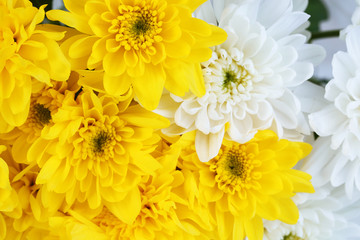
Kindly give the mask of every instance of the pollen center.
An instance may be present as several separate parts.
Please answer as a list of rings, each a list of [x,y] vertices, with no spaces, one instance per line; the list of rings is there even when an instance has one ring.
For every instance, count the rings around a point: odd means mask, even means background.
[[[142,17],[141,17],[134,21],[131,29],[133,34],[137,37],[138,37],[147,33],[151,28],[149,21],[149,20]]]
[[[156,49],[154,48],[153,44],[157,42],[161,42],[162,38],[159,34],[161,33],[163,24],[162,20],[165,16],[163,12],[156,8],[159,6],[146,4],[147,1],[141,1],[138,6],[131,6],[123,5],[119,6],[119,15],[115,19],[111,20],[111,27],[108,29],[109,33],[115,34],[115,40],[120,46],[124,47],[126,51],[133,50],[139,51],[140,50],[145,51],[146,54],[153,55],[156,53]]]
[[[242,189],[249,188],[253,179],[254,174],[253,169],[257,165],[257,161],[254,161],[254,153],[247,153],[247,145],[235,144],[231,147],[223,147],[215,158],[210,161],[210,170],[216,174],[215,179],[219,188],[225,192],[234,194],[236,192]]]
[[[236,176],[240,178],[244,181],[245,181],[248,173],[247,169],[249,164],[246,158],[246,154],[243,152],[236,151],[232,150],[229,150],[226,155],[223,156],[227,159],[225,161],[225,165],[228,171],[231,175]]]
[[[238,88],[238,85],[242,85],[242,87],[246,88],[248,81],[251,77],[251,76],[245,67],[244,67],[240,65],[236,66],[231,66],[227,69],[223,69],[223,80],[222,84],[223,88],[224,89],[231,92],[233,91],[233,88]]]
[[[111,138],[110,134],[104,131],[101,131],[96,134],[96,135],[92,140],[93,148],[93,152],[96,153],[103,153],[107,143],[108,143]]]
[[[299,237],[296,235],[292,233],[288,233],[290,234],[284,236],[282,239],[283,240],[304,240],[303,238]]]
[[[31,122],[37,126],[37,127],[42,128],[46,125],[49,124],[52,118],[51,117],[51,111],[46,107],[42,104],[39,104],[37,103],[33,105],[32,104],[29,117],[30,121]]]

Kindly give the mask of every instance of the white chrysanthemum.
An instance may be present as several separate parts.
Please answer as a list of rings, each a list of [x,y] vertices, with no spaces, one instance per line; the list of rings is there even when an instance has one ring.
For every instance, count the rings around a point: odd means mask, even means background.
[[[298,194],[294,200],[296,203],[299,209],[300,216],[297,224],[293,225],[289,225],[278,221],[265,221],[264,224],[265,227],[264,240],[337,240],[342,239],[351,240],[359,239],[360,235],[360,225],[354,221],[353,215],[349,214],[349,209],[353,208],[359,205],[359,201],[350,201],[344,197],[343,188],[334,188],[328,185],[315,189],[315,193],[310,195],[308,194]]]
[[[341,149],[335,150],[331,149],[331,137],[321,137],[317,139],[313,145],[313,150],[305,160],[302,169],[302,170],[317,178],[313,178],[312,182],[315,187],[321,187],[328,183],[335,187],[344,186],[346,194],[349,198],[353,198],[354,192],[360,193],[360,158],[358,157],[352,160],[342,153]]]
[[[360,97],[360,26],[353,28],[346,36],[346,43],[348,52],[339,52],[334,55],[332,63],[334,77],[326,86],[325,98],[330,101],[325,108],[309,116],[310,124],[319,136],[331,136],[331,148],[336,149],[341,148],[343,154],[352,160],[360,157]]]
[[[298,86],[311,77],[313,73],[313,64],[320,62],[323,57],[324,53],[321,47],[306,43],[307,37],[300,33],[309,16],[303,12],[295,11],[291,0],[254,0],[237,2],[237,4],[229,4],[236,1],[214,1],[213,5],[208,1],[197,12],[197,16],[211,23],[216,23],[228,33],[228,40],[221,45],[214,47],[212,57],[209,61],[202,63],[206,89],[206,94],[200,98],[190,94],[181,98],[165,92],[156,112],[165,116],[172,120],[172,125],[163,132],[167,134],[181,134],[188,131],[197,130],[196,141],[196,147],[199,158],[203,161],[207,161],[217,155],[222,140],[224,136],[240,143],[245,142],[252,138],[258,130],[269,129],[275,130],[279,137],[294,140],[301,140],[303,134],[309,134],[310,130],[301,111],[301,105],[299,100],[292,91],[294,87]],[[301,7],[300,0],[297,7]]]
[[[351,24],[344,29],[340,31],[340,37],[341,39],[345,39],[347,33],[348,33],[355,27],[360,25],[360,1],[358,0],[356,0],[357,6],[354,11],[351,18]]]

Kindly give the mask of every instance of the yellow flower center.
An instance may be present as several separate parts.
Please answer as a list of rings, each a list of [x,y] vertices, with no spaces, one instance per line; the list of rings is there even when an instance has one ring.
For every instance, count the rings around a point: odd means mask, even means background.
[[[87,130],[88,135],[87,142],[88,146],[87,155],[92,159],[97,159],[101,161],[105,161],[105,160],[114,157],[114,145],[116,144],[115,137],[115,131],[111,125],[107,126],[98,122],[94,126],[90,126]]]
[[[224,192],[234,194],[235,192],[242,191],[249,188],[253,187],[254,180],[258,179],[261,177],[259,173],[253,171],[254,167],[260,166],[262,162],[254,159],[254,153],[247,153],[247,145],[235,144],[230,147],[223,147],[215,158],[210,161],[210,171],[215,172],[216,174],[215,179],[219,188]]]
[[[40,129],[42,129],[45,125],[49,124],[52,118],[51,117],[51,111],[46,107],[42,104],[37,103],[32,105],[30,111],[28,119],[29,123],[34,126]]]
[[[92,149],[95,154],[99,153],[103,153],[104,151],[104,150],[109,142],[110,138],[111,140],[111,135],[107,132],[102,130],[98,132],[92,140],[93,147]]]
[[[165,14],[154,6],[154,4],[150,4],[146,1],[142,1],[139,6],[135,6],[123,5],[119,6],[119,16],[111,21],[111,26],[108,31],[115,34],[115,40],[119,42],[119,44],[125,48],[125,50],[132,50],[130,49],[139,50],[147,50],[146,52],[151,55],[155,54],[156,51],[153,45],[156,42],[160,42],[164,39],[158,34],[162,31],[162,20]]]

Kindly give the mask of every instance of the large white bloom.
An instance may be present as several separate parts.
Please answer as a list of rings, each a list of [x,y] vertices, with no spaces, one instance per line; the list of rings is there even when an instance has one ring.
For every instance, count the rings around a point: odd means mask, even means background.
[[[316,187],[321,187],[329,183],[334,187],[344,187],[348,198],[353,198],[354,194],[360,193],[360,158],[357,157],[351,161],[348,156],[344,155],[340,149],[335,150],[331,149],[331,137],[320,137],[314,142],[312,152],[304,159],[304,163],[301,170],[305,171],[311,175],[316,177],[312,179],[312,183],[316,189]]]
[[[334,188],[328,184],[320,188],[315,188],[315,194],[298,194],[294,200],[299,209],[300,217],[296,225],[290,225],[277,221],[265,221],[264,224],[265,229],[264,240],[288,240],[292,239],[331,240],[337,240],[341,239],[352,240],[360,239],[360,226],[356,219],[360,214],[354,213],[354,209],[359,206],[359,198],[353,201],[348,200],[344,196],[343,188]]]
[[[341,148],[343,154],[352,160],[360,157],[360,70],[360,26],[355,26],[346,36],[347,52],[339,52],[334,55],[332,64],[334,77],[326,86],[325,98],[329,101],[328,105],[323,109],[309,116],[311,127],[321,136],[331,136],[331,148],[336,149]]]
[[[238,142],[245,142],[252,138],[259,129],[272,129],[282,138],[288,138],[292,140],[301,140],[303,134],[309,134],[310,130],[301,109],[300,100],[293,94],[293,89],[311,77],[313,73],[313,65],[320,62],[325,54],[321,47],[310,44],[306,44],[307,38],[302,32],[309,16],[302,11],[294,11],[292,0],[256,0],[234,1],[228,0],[223,1],[206,2],[197,12],[197,16],[210,23],[217,24],[228,33],[228,40],[221,45],[214,47],[212,58],[202,64],[206,88],[206,94],[199,99],[191,93],[181,98],[165,92],[156,112],[167,117],[172,121],[172,125],[164,130],[165,134],[181,134],[188,131],[197,130],[196,137],[196,149],[200,159],[205,162],[216,156],[224,136]],[[298,0],[296,4],[297,8],[304,8],[304,1]]]

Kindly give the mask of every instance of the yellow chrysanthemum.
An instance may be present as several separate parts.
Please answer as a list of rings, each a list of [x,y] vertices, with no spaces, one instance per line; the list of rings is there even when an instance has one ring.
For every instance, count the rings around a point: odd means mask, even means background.
[[[58,230],[59,236],[71,239],[79,239],[80,236],[87,236],[91,235],[96,236],[96,239],[111,239],[115,240],[138,239],[183,239],[183,233],[176,215],[174,197],[172,189],[182,184],[184,180],[180,171],[176,170],[176,165],[178,157],[180,153],[179,148],[171,149],[165,141],[161,141],[157,148],[152,154],[161,164],[161,168],[157,169],[153,175],[149,175],[143,176],[137,187],[140,193],[140,198],[129,201],[120,206],[120,207],[129,212],[138,209],[136,217],[130,222],[126,223],[118,218],[113,211],[112,206],[103,208],[100,212],[92,211],[86,211],[82,206],[78,205],[68,211],[67,216],[59,217],[55,217],[52,222],[53,228]]]
[[[42,136],[35,141],[30,148],[27,155],[30,164],[36,162],[41,169],[36,180],[37,184],[44,184],[47,191],[65,194],[66,205],[70,207],[75,201],[87,203],[92,209],[100,208],[104,202],[107,207],[113,204],[122,205],[140,198],[140,194],[136,186],[140,181],[143,175],[151,174],[161,166],[155,158],[150,155],[160,138],[153,130],[169,125],[168,120],[141,108],[138,104],[130,105],[132,94],[124,96],[124,101],[119,101],[107,95],[99,96],[92,92],[85,89],[74,101],[74,92],[66,92],[62,105],[52,117],[52,125],[45,125],[42,131]],[[117,208],[116,214],[125,222],[131,221],[137,214],[136,209]]]
[[[291,198],[298,192],[315,192],[310,182],[311,176],[306,173],[293,169],[296,163],[308,154],[312,148],[309,144],[284,140],[279,140],[274,132],[267,130],[257,133],[252,140],[244,144],[224,140],[219,154],[207,163],[200,162],[196,154],[194,143],[195,136],[193,132],[184,135],[178,144],[182,144],[184,148],[179,166],[182,170],[185,176],[184,192],[189,200],[190,210],[196,200],[211,213],[213,224],[217,226],[217,231],[213,237],[217,239],[244,239],[246,235],[249,240],[260,240],[263,236],[263,226],[262,219],[279,220],[289,224],[296,224],[299,215],[298,210]]]
[[[41,133],[45,126],[53,126],[52,117],[62,105],[66,91],[72,91],[77,92],[80,88],[76,83],[78,79],[78,74],[73,71],[68,81],[61,82],[51,81],[52,85],[53,86],[43,85],[40,91],[35,92],[31,96],[29,113],[26,122],[8,133],[0,135],[1,139],[12,145],[12,152],[14,160],[18,163],[23,163],[28,164],[27,154],[28,150],[35,140],[41,136]]]
[[[39,169],[33,165],[31,166],[23,164],[19,164],[14,161],[11,154],[11,147],[9,146],[7,150],[0,154],[8,168],[7,176],[11,183],[11,194],[7,200],[3,202],[0,202],[1,206],[0,211],[0,223],[3,220],[6,224],[2,226],[0,225],[0,239],[28,239],[28,234],[33,234],[37,228],[36,232],[44,232],[39,229],[47,228],[47,221],[49,216],[55,213],[58,207],[61,203],[57,195],[53,193],[43,193],[41,186],[35,184],[37,174]],[[45,206],[41,203],[41,199],[45,200],[48,206]]]
[[[83,69],[104,69],[103,86],[107,93],[114,95],[124,94],[132,84],[136,95],[143,106],[151,110],[158,105],[164,86],[171,92],[177,95],[184,95],[189,89],[198,96],[204,95],[205,91],[202,74],[199,63],[208,60],[211,56],[210,46],[222,43],[226,38],[226,32],[203,21],[192,17],[192,12],[206,0],[184,0],[180,1],[166,0],[87,0],[80,1],[64,0],[65,7],[70,11],[53,10],[48,13],[49,19],[58,20],[82,32],[64,42],[63,47],[71,59],[78,59],[79,63],[75,64]],[[88,81],[84,79],[83,83],[89,85],[95,84],[92,77]]]
[[[56,41],[62,39],[64,34],[59,32],[49,31],[50,27],[39,25],[44,19],[44,5],[39,9],[33,7],[30,1],[8,1],[2,0],[0,3],[0,81],[1,88],[0,95],[0,132],[8,132],[15,126],[20,126],[25,122],[30,108],[30,95],[34,90],[32,86],[38,82],[50,84],[50,78],[57,81],[64,81],[69,77],[70,71],[70,65],[62,53]]]

